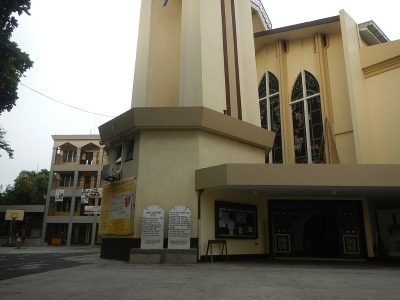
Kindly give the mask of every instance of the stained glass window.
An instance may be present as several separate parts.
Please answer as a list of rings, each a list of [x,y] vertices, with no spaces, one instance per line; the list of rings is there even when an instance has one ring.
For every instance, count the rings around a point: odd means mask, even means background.
[[[298,100],[303,98],[303,89],[302,78],[301,74],[300,74],[297,79],[293,88],[292,95],[292,101]]]
[[[315,77],[310,73],[304,70],[298,77],[294,85],[292,93],[292,114],[295,161],[297,163],[325,163],[324,136],[319,84]]]
[[[306,95],[309,96],[316,94],[319,94],[320,91],[318,82],[315,77],[311,74],[309,72],[305,71],[304,73],[306,85]]]
[[[283,163],[282,147],[281,124],[280,105],[279,86],[279,82],[275,75],[268,71],[262,78],[259,85],[259,100],[261,120],[261,127],[274,132],[275,134],[275,138],[274,145],[266,161],[270,163]]]
[[[266,96],[266,77],[264,73],[263,79],[262,77],[260,84],[259,85],[258,91],[259,95],[259,99],[267,97]]]

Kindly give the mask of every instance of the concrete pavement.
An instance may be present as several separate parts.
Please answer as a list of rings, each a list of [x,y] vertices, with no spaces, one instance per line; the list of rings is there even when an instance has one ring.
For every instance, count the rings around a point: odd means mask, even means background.
[[[100,247],[71,247],[57,246],[53,246],[33,247],[25,246],[20,249],[15,249],[15,247],[0,247],[0,255],[2,254],[35,253],[63,253],[67,252],[69,253],[86,251],[89,252],[96,252],[100,253]]]
[[[182,266],[168,265],[135,265],[124,262],[100,259],[98,253],[93,253],[93,248],[87,248],[87,254],[82,255],[82,248],[79,248],[79,256],[66,258],[86,263],[75,267],[57,270],[0,281],[0,296],[1,300],[16,299],[94,299],[98,300],[109,299],[263,299],[399,299],[400,291],[400,268],[397,266],[362,263],[340,263],[279,261],[206,263]],[[69,248],[43,249],[43,251],[76,251]],[[41,249],[31,249],[37,252]]]

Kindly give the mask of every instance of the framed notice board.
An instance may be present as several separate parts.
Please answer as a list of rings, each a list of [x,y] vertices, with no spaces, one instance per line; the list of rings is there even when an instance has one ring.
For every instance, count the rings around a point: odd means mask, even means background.
[[[258,239],[257,224],[257,206],[253,205],[245,205],[245,204],[216,201],[215,204],[215,234],[216,238],[246,239]]]

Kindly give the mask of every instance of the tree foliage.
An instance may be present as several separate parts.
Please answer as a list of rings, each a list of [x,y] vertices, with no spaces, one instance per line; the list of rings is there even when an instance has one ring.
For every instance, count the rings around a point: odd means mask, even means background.
[[[17,28],[18,24],[15,14],[21,15],[23,12],[29,15],[29,11],[31,4],[31,0],[1,0],[0,3],[0,80],[0,114],[5,110],[10,111],[15,105],[16,101],[18,98],[17,89],[20,78],[33,64],[29,57],[29,55],[21,51],[21,50],[15,42],[9,41],[15,28]]]
[[[29,15],[29,11],[31,4],[31,0],[0,0],[0,114],[6,110],[9,111],[16,105],[16,101],[18,97],[17,91],[20,78],[28,69],[32,67],[33,63],[30,59],[28,54],[22,52],[16,43],[10,40],[11,37],[14,30],[18,25],[17,19],[15,17],[16,14],[21,15],[23,12]],[[13,151],[8,143],[4,139],[5,131],[0,128],[0,149],[2,149],[8,153],[11,159],[13,156]]]
[[[45,204],[44,194],[46,196],[49,177],[49,170],[43,169],[38,172],[32,171],[24,171],[20,172],[19,176],[14,180],[14,186],[7,186],[7,187],[4,193],[0,194],[0,204],[20,205],[41,204]]]
[[[0,149],[2,149],[8,153],[9,157],[9,158],[13,158],[13,154],[14,150],[12,150],[10,146],[6,140],[5,139],[5,135],[6,131],[4,129],[0,128]],[[0,156],[1,158],[1,153]]]

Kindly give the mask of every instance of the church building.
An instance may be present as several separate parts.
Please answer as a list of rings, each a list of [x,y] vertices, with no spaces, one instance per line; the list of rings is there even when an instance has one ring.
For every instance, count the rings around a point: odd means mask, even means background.
[[[169,227],[168,213],[173,207],[182,206],[190,211],[190,249],[194,251],[198,261],[208,260],[210,246],[218,255],[222,244],[230,259],[250,257],[346,258],[359,259],[400,255],[400,134],[396,125],[400,108],[400,40],[390,41],[373,21],[357,24],[343,9],[337,16],[274,29],[260,0],[204,0],[182,1],[143,0],[142,4],[131,109],[99,127],[101,141],[109,152],[109,165],[103,167],[102,177],[110,183],[104,185],[100,226],[102,237],[101,257],[129,260],[131,253],[146,252],[143,241],[144,212],[155,205],[164,212],[160,250],[168,248]],[[126,213],[119,209],[117,203],[125,203]]]

